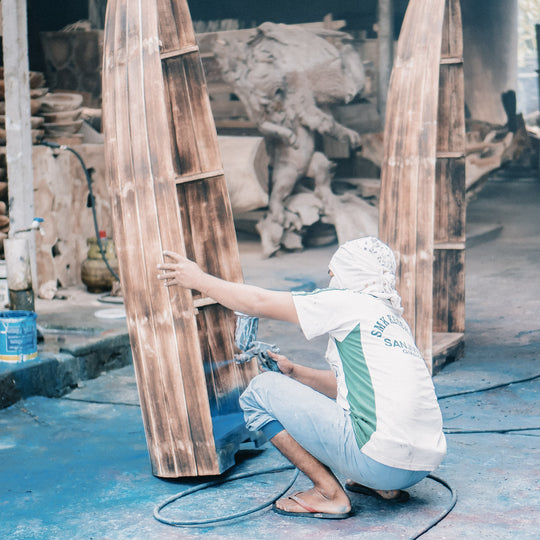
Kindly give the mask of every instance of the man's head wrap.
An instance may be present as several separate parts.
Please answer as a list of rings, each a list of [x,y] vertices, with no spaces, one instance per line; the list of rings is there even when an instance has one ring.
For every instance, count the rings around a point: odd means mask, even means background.
[[[381,299],[388,300],[397,311],[402,312],[401,299],[395,287],[396,263],[395,257],[390,247],[374,237],[365,237],[347,242],[340,246],[330,261],[329,268],[334,275],[330,282],[330,287],[334,288],[347,289],[364,292]]]

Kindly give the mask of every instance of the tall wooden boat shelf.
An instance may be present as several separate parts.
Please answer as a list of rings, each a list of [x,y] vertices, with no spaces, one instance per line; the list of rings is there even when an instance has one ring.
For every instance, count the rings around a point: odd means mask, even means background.
[[[465,322],[465,135],[463,54],[460,0],[410,0],[401,32],[388,94],[380,207],[379,236],[396,251],[399,264],[398,282],[407,319],[430,370],[434,372],[447,362],[459,357],[463,353]]]
[[[167,249],[184,254],[210,273],[231,281],[243,281],[232,215],[202,66],[186,0],[109,0],[104,38],[103,107],[106,158],[113,213],[115,239],[141,408],[153,473],[161,477],[181,477],[219,474],[232,465],[240,443],[248,436],[237,398],[257,369],[253,362],[238,367],[233,361],[235,314],[194,291],[173,287],[167,290],[157,278],[157,264],[163,261],[162,250]]]
[[[103,103],[106,160],[112,204],[115,239],[142,414],[153,473],[163,478],[220,474],[232,465],[239,445],[247,436],[237,397],[257,370],[254,362],[238,366],[233,360],[235,314],[193,291],[163,287],[155,270],[164,249],[180,252],[194,260],[204,269],[227,280],[242,281],[235,231],[204,75],[186,0],[109,0],[104,38]],[[447,359],[462,347],[464,324],[464,245],[465,241],[463,75],[459,0],[411,0],[403,27],[389,95],[382,184],[380,234],[397,252],[400,265],[399,281],[408,320],[430,368],[436,368],[440,358]]]

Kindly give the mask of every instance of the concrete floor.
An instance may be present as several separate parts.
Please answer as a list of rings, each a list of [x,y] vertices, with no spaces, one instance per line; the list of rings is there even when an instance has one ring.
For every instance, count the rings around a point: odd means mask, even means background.
[[[164,481],[151,475],[132,366],[128,364],[87,381],[83,371],[69,371],[68,383],[79,387],[59,398],[29,396],[0,411],[0,539],[178,539],[202,537],[212,539],[263,539],[412,538],[450,504],[450,494],[444,487],[428,479],[410,489],[411,500],[403,504],[389,504],[358,495],[351,497],[356,514],[345,522],[281,517],[268,509],[216,527],[176,528],[157,522],[152,515],[155,504],[180,491],[200,484],[202,480]],[[458,503],[449,516],[422,538],[459,539],[539,538],[538,527],[540,496],[538,378],[484,392],[451,397],[447,395],[540,376],[540,180],[522,172],[519,176],[495,175],[468,209],[468,227],[471,234],[467,254],[467,318],[465,358],[446,367],[434,379],[448,434],[448,455],[435,474],[447,481],[458,493]],[[38,322],[49,327],[45,342],[51,355],[60,338],[50,330],[61,320],[64,328],[88,332],[62,334],[70,365],[80,364],[85,345],[113,334],[118,341],[125,331],[122,319],[98,320],[94,316],[95,310],[112,308],[79,291],[72,291],[68,301],[37,302]],[[238,512],[271,498],[287,486],[292,470],[241,480],[197,493],[163,511],[164,516],[178,520],[194,520]],[[308,287],[327,283],[326,266],[335,245],[262,261],[257,242],[242,239],[240,246],[246,281],[272,288]],[[292,359],[320,366],[325,340],[321,339],[306,343],[299,330],[285,323],[262,320],[258,338],[278,344]],[[237,456],[238,464],[230,473],[261,470],[286,464],[286,460],[268,444],[259,449],[246,445]],[[478,236],[496,224],[504,225],[498,237]],[[292,489],[299,490],[310,485],[306,478],[300,475]],[[10,377],[12,367],[0,366],[0,376]]]

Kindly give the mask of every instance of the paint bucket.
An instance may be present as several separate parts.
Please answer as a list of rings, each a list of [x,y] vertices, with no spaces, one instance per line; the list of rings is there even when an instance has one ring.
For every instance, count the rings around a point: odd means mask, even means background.
[[[36,326],[37,313],[29,311],[10,310],[0,312],[0,361],[9,362],[19,362],[33,359],[37,357],[37,324]]]
[[[239,312],[235,312],[236,318],[235,343],[236,346],[243,351],[246,351],[250,346],[252,342],[256,339],[259,319]]]

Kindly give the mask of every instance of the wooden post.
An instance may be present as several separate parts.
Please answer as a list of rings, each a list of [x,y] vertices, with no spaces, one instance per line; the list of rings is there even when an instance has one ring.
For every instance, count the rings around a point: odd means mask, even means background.
[[[393,0],[379,0],[378,5],[378,61],[379,65],[378,74],[378,104],[381,117],[384,121],[386,110],[387,96],[393,61],[394,33],[393,14],[394,16],[393,4]]]
[[[10,229],[10,237],[18,231],[30,228],[34,217],[32,154],[29,71],[28,58],[26,0],[2,0],[3,49],[6,111],[6,156],[8,174]],[[33,232],[24,233],[29,243],[34,289],[37,285],[35,255],[35,240]]]
[[[537,63],[538,69],[536,70],[538,75],[538,82],[539,96],[538,94],[539,102],[539,108],[540,106],[540,24],[536,24],[535,26],[536,34],[537,56]]]

